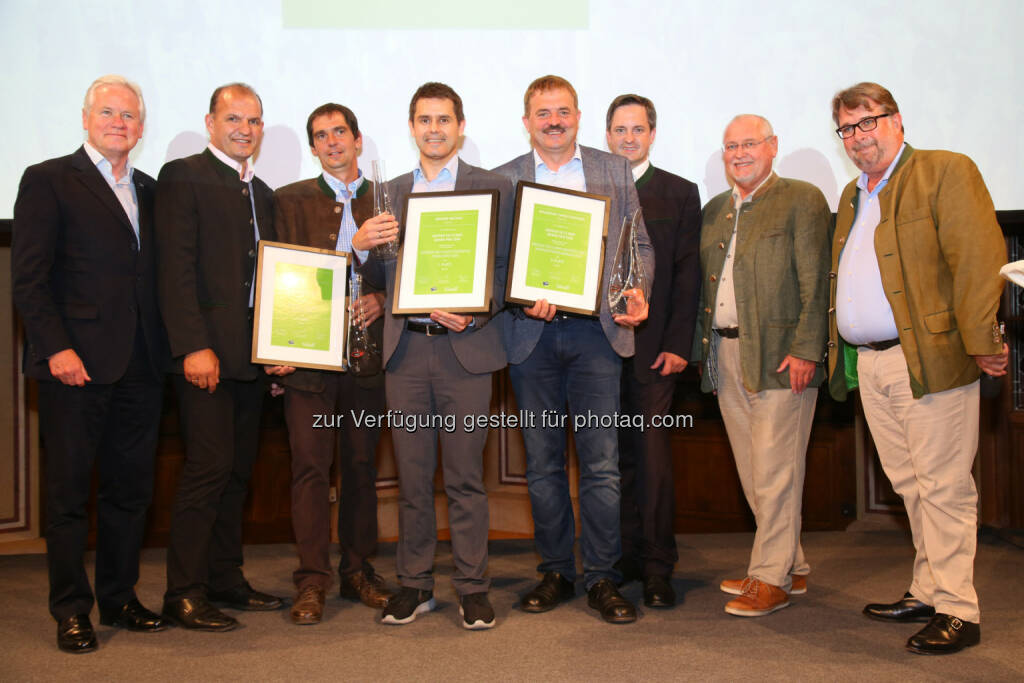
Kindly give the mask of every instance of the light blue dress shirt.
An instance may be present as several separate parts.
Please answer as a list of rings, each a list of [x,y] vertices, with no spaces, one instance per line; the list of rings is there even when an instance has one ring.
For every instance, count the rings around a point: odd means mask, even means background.
[[[114,193],[129,219],[136,236],[137,244],[141,245],[139,229],[139,210],[136,190],[133,180],[134,169],[129,159],[126,163],[126,171],[120,179],[115,179],[111,163],[87,141],[83,145],[86,152]]]
[[[580,146],[577,142],[572,160],[564,164],[556,171],[550,170],[535,149],[534,151],[535,171],[535,183],[549,185],[560,188],[586,192],[586,182],[583,169]]]
[[[887,184],[894,169],[905,150],[905,143],[873,190],[867,191],[867,174],[863,172],[857,182],[858,192],[857,197],[858,205],[855,220],[840,258],[837,280],[836,319],[839,333],[848,344],[858,345],[895,339],[899,336],[891,307],[885,295],[874,244],[874,235],[881,217],[878,195]]]
[[[334,193],[336,201],[344,205],[336,246],[337,251],[354,253],[360,262],[365,262],[368,255],[368,250],[357,250],[352,247],[352,240],[358,229],[352,212],[351,201],[364,181],[361,169],[356,179],[350,183],[346,184],[325,171],[322,175],[324,180]]]

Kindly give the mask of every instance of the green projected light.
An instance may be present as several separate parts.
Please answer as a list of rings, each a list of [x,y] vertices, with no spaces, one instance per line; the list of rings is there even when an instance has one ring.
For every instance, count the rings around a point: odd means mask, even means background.
[[[283,28],[377,29],[587,29],[589,25],[589,0],[519,0],[515,3],[490,3],[477,0],[436,0],[427,4],[410,0],[380,0],[370,3],[339,3],[335,0],[281,0]]]

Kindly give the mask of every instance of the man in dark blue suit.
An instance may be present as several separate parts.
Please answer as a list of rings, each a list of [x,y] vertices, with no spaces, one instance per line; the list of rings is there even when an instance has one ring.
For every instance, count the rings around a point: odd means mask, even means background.
[[[119,76],[97,78],[87,91],[82,116],[88,140],[73,154],[29,167],[23,175],[15,205],[12,256],[12,294],[25,328],[24,374],[39,381],[39,411],[46,466],[47,542],[51,613],[58,622],[58,648],[71,653],[91,652],[98,646],[89,617],[95,598],[83,562],[88,532],[87,507],[94,463],[98,466],[97,530],[95,592],[101,623],[138,631],[159,631],[166,622],[140,604],[134,591],[147,510],[150,505],[167,347],[157,308],[152,214],[155,180],[131,166],[128,156],[142,135],[145,111],[140,87]]]

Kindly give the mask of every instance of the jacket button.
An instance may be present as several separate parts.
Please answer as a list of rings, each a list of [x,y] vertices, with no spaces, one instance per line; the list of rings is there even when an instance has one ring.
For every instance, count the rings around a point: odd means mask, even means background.
[[[835,312],[836,308],[834,307],[830,307],[827,312],[829,314],[831,314]]]
[[[243,188],[242,191],[242,195],[247,197],[249,195],[249,191],[248,188]]]
[[[834,272],[829,272],[828,274],[828,278],[831,279],[835,279],[837,276],[838,275]]]
[[[725,244],[723,242],[719,242],[718,244],[718,248],[720,249],[724,249],[725,248]]]
[[[710,281],[713,282],[717,281],[717,276],[713,275],[710,276]]]
[[[709,343],[709,341],[707,337],[703,337],[705,338],[702,338],[702,344],[706,344],[705,345]]]
[[[845,237],[840,237],[838,241],[840,243],[838,244],[843,244],[845,241]]]
[[[251,216],[249,219],[249,224],[252,225],[254,224],[254,220]]]
[[[242,284],[243,288],[248,288],[250,287],[250,283],[251,282],[247,281]]]
[[[254,249],[250,249],[248,252],[249,259],[250,258],[254,258],[256,254],[255,250]]]
[[[338,214],[342,212],[342,207],[340,206],[335,206],[334,209],[334,213]]]
[[[328,237],[330,240],[336,242],[337,238],[337,235],[335,234],[329,234]]]
[[[834,348],[836,347],[836,343],[833,341],[829,341],[827,345],[829,349],[830,348]]]
[[[711,308],[710,307],[706,307],[704,310],[705,313],[709,313],[711,312]]]

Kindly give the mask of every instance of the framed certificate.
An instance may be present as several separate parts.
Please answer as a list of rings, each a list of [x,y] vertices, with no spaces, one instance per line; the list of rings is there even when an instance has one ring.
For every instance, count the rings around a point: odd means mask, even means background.
[[[611,201],[609,197],[520,181],[517,186],[515,219],[505,300],[530,306],[540,299],[545,299],[562,311],[595,316],[599,315],[605,243]]]
[[[344,367],[346,338],[349,324],[346,291],[350,269],[350,254],[346,253],[260,240],[258,247],[252,355],[252,363],[341,371]]]
[[[404,237],[397,259],[392,314],[427,314],[434,310],[464,313],[489,311],[492,293],[495,241],[499,195],[497,190],[414,193],[406,197]]]

